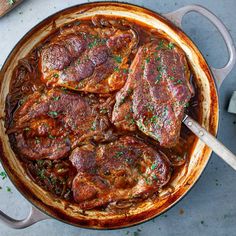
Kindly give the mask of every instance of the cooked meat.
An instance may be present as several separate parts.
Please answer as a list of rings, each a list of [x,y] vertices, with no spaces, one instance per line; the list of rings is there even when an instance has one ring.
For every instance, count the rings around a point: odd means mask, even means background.
[[[116,103],[114,108],[112,120],[116,126],[125,130],[135,130],[137,126],[142,132],[160,142],[160,145],[168,147],[175,146],[179,139],[181,124],[184,113],[184,109],[187,105],[192,95],[192,88],[189,82],[189,71],[186,59],[182,50],[165,40],[160,39],[157,41],[153,41],[141,47],[138,52],[131,66],[131,70],[127,81],[124,87],[116,94]]]
[[[40,58],[40,69],[42,73],[42,80],[49,84],[66,87],[74,90],[91,92],[96,93],[108,93],[120,89],[124,84],[127,78],[128,58],[132,50],[137,43],[136,33],[131,29],[123,30],[115,28],[108,28],[90,27],[90,26],[82,24],[62,31],[59,36],[52,39],[48,45],[43,48]]]
[[[107,115],[98,112],[99,108],[95,97],[84,97],[78,94],[74,94],[58,89],[53,89],[44,93],[36,92],[28,97],[22,106],[16,111],[14,118],[14,125],[9,132],[15,132],[16,134],[17,148],[22,155],[30,159],[41,159],[45,158],[52,159],[57,159],[65,156],[73,148],[87,139],[100,140],[108,138],[106,132],[109,126],[109,121]]]
[[[192,94],[192,89],[189,82],[189,70],[183,51],[169,41],[156,29],[122,17],[97,15],[92,17],[81,18],[55,29],[33,49],[25,58],[21,58],[13,71],[5,106],[5,126],[11,146],[32,180],[47,192],[82,210],[92,209],[101,212],[113,212],[110,214],[128,214],[140,203],[145,204],[149,199],[162,200],[165,190],[172,189],[172,181],[185,164],[189,162],[195,137],[186,127],[180,127],[184,112],[199,121],[200,116],[199,91],[192,76],[191,82],[196,92],[188,108],[184,111]]]
[[[131,136],[122,136],[116,141],[106,144],[100,145],[96,147],[91,144],[76,148],[72,153],[70,157],[71,162],[77,169],[78,173],[74,180],[73,179],[72,189],[75,201],[78,202],[82,209],[91,209],[100,206],[104,206],[111,202],[116,202],[140,198],[146,198],[155,192],[156,192],[169,181],[170,175],[170,170],[169,161],[163,153],[159,152],[148,146],[141,141]]]

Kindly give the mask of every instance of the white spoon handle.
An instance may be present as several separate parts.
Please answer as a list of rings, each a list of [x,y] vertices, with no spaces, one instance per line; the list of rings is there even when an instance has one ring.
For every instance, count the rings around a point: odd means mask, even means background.
[[[236,170],[236,156],[219,141],[211,134],[202,127],[194,120],[187,115],[186,114],[183,120],[183,123],[197,136],[220,157],[235,170]]]

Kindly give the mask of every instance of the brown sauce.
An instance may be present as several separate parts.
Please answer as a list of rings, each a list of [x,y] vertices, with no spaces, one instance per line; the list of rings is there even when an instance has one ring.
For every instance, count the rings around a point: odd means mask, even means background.
[[[76,171],[68,159],[68,157],[56,160],[30,160],[21,155],[17,152],[16,143],[14,134],[9,134],[10,142],[13,149],[27,170],[27,172],[32,179],[46,190],[58,197],[73,202],[73,198],[71,190],[71,183],[75,175]],[[20,60],[14,71],[11,81],[9,95],[8,93],[6,104],[6,129],[12,128],[13,116],[15,112],[25,99],[28,96],[35,91],[42,91],[47,87],[40,79],[41,74],[38,69],[38,65],[39,57],[42,47],[48,43],[48,40],[58,34],[59,30],[56,30],[51,36],[43,41],[32,50],[27,57]],[[173,165],[173,169],[172,178],[174,178],[176,172],[180,171],[183,166],[187,165],[190,154],[191,153],[195,137],[184,125],[182,125],[179,145],[173,148],[164,148],[159,145],[158,142],[138,131],[134,133],[116,131],[120,134],[128,134],[134,136],[148,144],[154,148],[159,150],[167,155]],[[125,29],[130,27],[136,31],[139,36],[139,42],[138,47],[150,41],[157,36],[160,37],[160,32],[154,29],[149,28],[145,25],[141,25],[136,22],[126,21],[117,18],[112,20],[121,28]],[[195,90],[195,94],[190,100],[189,105],[186,109],[186,113],[190,115],[196,120],[199,120],[199,113],[200,109],[199,104],[199,97],[198,88],[194,80],[194,76],[192,73],[191,78],[191,82]],[[62,28],[69,28],[73,25],[82,23],[94,26],[90,19],[86,19],[79,22],[74,22]],[[131,54],[129,57],[129,63],[131,63],[135,55]],[[89,94],[79,92],[85,96]],[[94,95],[98,99],[101,97],[98,95]],[[111,127],[115,130],[117,128]]]

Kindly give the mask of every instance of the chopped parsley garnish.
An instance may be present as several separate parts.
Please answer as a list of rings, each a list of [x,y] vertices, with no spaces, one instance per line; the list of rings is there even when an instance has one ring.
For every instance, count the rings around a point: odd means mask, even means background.
[[[128,69],[124,68],[123,71],[123,73],[127,74],[128,73]]]
[[[130,125],[136,124],[135,123],[135,122],[134,118],[131,118],[130,121]]]
[[[91,128],[92,131],[95,131],[96,129],[96,121],[93,121]]]
[[[164,71],[163,70],[163,68],[160,64],[158,67],[157,65],[157,70],[160,72]]]
[[[157,50],[162,49],[164,45],[164,41],[162,39],[159,43],[157,48],[155,49]]]
[[[120,71],[119,67],[116,66],[114,69],[114,71],[119,72]]]
[[[58,112],[54,111],[49,111],[48,114],[50,117],[55,118],[58,116]]]
[[[144,106],[146,107],[148,111],[154,111],[154,105],[152,104],[148,103]]]
[[[94,41],[89,43],[88,46],[90,49],[97,45],[99,42],[99,38],[98,40],[96,37]]]
[[[54,73],[53,76],[55,78],[59,78],[59,74],[58,73]]]
[[[122,97],[120,101],[120,105],[122,105],[125,101],[125,97]]]
[[[99,112],[101,113],[99,114],[104,114],[108,113],[108,109],[106,108],[100,108]]]
[[[160,73],[156,78],[155,84],[159,83],[162,77]]]
[[[38,175],[41,179],[45,179],[45,174],[44,176],[45,170],[43,169],[38,171]]]
[[[176,79],[172,76],[170,76],[169,79],[173,81],[174,80]]]
[[[117,63],[121,63],[122,61],[122,57],[120,56],[116,56],[116,55],[113,57],[114,59]]]
[[[171,41],[168,45],[168,46],[169,49],[173,49],[174,47],[174,45]]]
[[[60,96],[56,96],[52,97],[54,101],[58,101],[60,98]]]
[[[6,188],[7,192],[13,193],[12,192],[12,191],[10,187],[8,186],[6,186]]]
[[[150,57],[149,57],[145,59],[146,63],[149,63],[150,61]]]
[[[53,136],[50,134],[47,136],[51,139],[55,139],[55,136]]]
[[[37,164],[40,166],[42,166],[44,164],[44,160],[36,160]]]
[[[130,94],[134,91],[132,89],[128,89],[127,92],[128,97],[130,95],[132,95]]]
[[[0,173],[1,178],[2,176],[2,180],[3,180],[7,178],[7,176],[6,172],[3,171],[1,172]]]
[[[35,137],[35,143],[38,144],[40,143],[40,141],[38,137]]]
[[[156,57],[155,60],[156,61],[160,61],[162,59],[160,57]]]
[[[182,80],[178,79],[175,83],[176,84],[182,84],[183,83]]]
[[[16,1],[14,0],[8,0],[8,3],[11,5],[15,4]]]
[[[151,170],[153,170],[157,167],[157,163],[156,162],[151,165]]]
[[[158,120],[158,116],[156,115],[152,116],[150,119],[151,123],[156,123]]]
[[[190,105],[188,101],[187,104],[186,102],[184,106],[185,108],[190,107],[188,106]]]
[[[118,158],[123,155],[124,155],[124,152],[120,151],[117,151],[115,155],[112,157],[117,158]]]

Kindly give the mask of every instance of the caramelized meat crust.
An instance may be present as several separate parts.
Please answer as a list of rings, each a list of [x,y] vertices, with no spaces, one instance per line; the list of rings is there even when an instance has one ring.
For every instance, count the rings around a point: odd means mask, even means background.
[[[137,128],[147,135],[160,142],[160,145],[167,147],[175,146],[179,140],[180,130],[185,108],[189,101],[192,95],[192,88],[189,82],[189,78],[190,74],[184,53],[181,49],[165,40],[159,39],[158,41],[154,41],[141,47],[135,57],[131,65],[128,79],[124,87],[116,94],[116,102],[113,113],[112,120],[117,127],[126,130],[134,131]]]
[[[138,43],[137,35],[132,29],[122,30],[114,27],[108,28],[92,27],[84,24],[72,27],[61,31],[60,35],[52,39],[49,44],[42,49],[39,66],[42,73],[42,80],[48,84],[52,84],[55,86],[63,86],[74,90],[91,92],[96,93],[109,93],[112,91],[119,90],[124,84],[127,78],[128,58],[133,49]]]
[[[103,140],[110,136],[105,134],[109,127],[109,121],[107,115],[99,112],[99,105],[96,98],[92,96],[86,97],[66,91],[58,89],[53,89],[45,92],[36,92],[29,96],[23,104],[18,109],[14,116],[14,126],[8,131],[9,133],[14,132],[16,137],[17,147],[20,153],[24,156],[30,159],[42,159],[46,158],[51,159],[58,159],[64,157],[74,148],[82,142],[85,142],[89,140]]]
[[[116,202],[127,201],[136,198],[146,198],[155,192],[156,192],[169,181],[170,175],[170,165],[166,156],[162,153],[155,150],[136,138],[129,136],[122,136],[117,140],[108,144],[104,144],[96,146],[88,145],[76,148],[72,153],[69,158],[78,171],[78,173],[73,182],[72,189],[75,201],[78,202],[82,209],[89,209],[106,205],[111,202]]]

